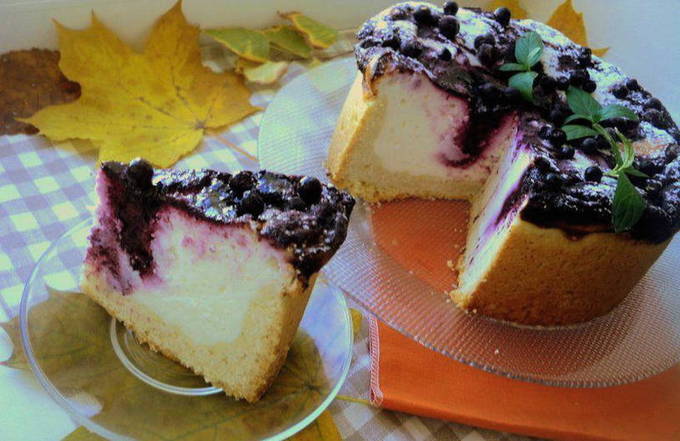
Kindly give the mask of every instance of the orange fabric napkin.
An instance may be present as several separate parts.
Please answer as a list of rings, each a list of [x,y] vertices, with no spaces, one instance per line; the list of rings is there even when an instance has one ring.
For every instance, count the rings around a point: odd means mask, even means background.
[[[560,440],[641,441],[680,441],[680,365],[654,377],[629,385],[595,389],[575,389],[551,387],[509,379],[467,366],[430,350],[379,322],[373,321],[370,333],[372,365],[371,370],[371,396],[375,404],[390,409],[505,431]],[[406,200],[373,207],[372,222],[377,244],[399,263],[438,290],[450,290],[457,277],[450,267],[464,246],[467,226],[468,211],[466,202]]]
[[[389,409],[492,429],[558,440],[619,441],[680,441],[680,364],[657,376],[635,383],[615,387],[591,389],[575,389],[551,387],[514,380],[485,372],[452,360],[417,343],[384,324],[373,319],[370,332],[371,372],[371,398],[374,404]]]

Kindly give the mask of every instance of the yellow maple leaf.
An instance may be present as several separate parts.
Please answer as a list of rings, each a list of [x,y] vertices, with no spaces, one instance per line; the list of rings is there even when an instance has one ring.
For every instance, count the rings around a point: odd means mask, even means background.
[[[556,8],[546,24],[560,31],[577,44],[583,46],[588,46],[587,33],[583,17],[583,13],[577,12],[573,7],[572,0],[567,0]],[[604,56],[609,48],[602,48],[598,49],[593,49],[593,53],[598,56]]]
[[[316,420],[304,429],[289,439],[289,441],[340,441],[341,437],[339,432],[330,412],[327,410],[322,412]]]
[[[47,107],[25,120],[39,128],[42,134],[55,141],[76,138],[90,139],[99,149],[99,160],[128,161],[141,155],[157,166],[168,167],[195,148],[201,140],[205,130],[221,128],[234,123],[259,110],[249,103],[250,92],[236,74],[230,72],[217,74],[202,65],[198,43],[199,29],[186,22],[179,1],[156,22],[142,54],[135,52],[106,27],[93,14],[91,26],[84,30],[71,30],[57,23],[57,29],[61,54],[60,67],[66,76],[81,85],[82,95],[77,101],[67,104]]]
[[[285,18],[291,21],[292,26],[306,37],[309,43],[314,47],[324,49],[335,43],[338,37],[338,31],[298,12],[288,12],[290,13],[280,14]]]
[[[268,40],[276,47],[280,49],[302,58],[309,58],[311,55],[312,47],[308,44],[303,35],[298,32],[291,26],[279,25],[261,31]]]
[[[500,7],[504,7],[508,8],[511,12],[512,18],[517,19],[524,19],[528,18],[527,11],[520,5],[519,0],[493,0],[486,5],[486,9],[492,11]]]

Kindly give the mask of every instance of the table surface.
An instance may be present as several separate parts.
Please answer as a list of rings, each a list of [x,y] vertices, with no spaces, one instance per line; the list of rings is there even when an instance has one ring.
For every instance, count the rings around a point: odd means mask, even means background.
[[[23,287],[38,259],[52,242],[90,213],[95,205],[94,174],[96,151],[89,143],[77,140],[53,144],[43,137],[18,135],[14,136],[0,136],[0,291],[0,323],[17,315]],[[407,440],[522,441],[528,438],[374,408],[365,404],[336,400],[329,408],[343,438],[350,440]],[[59,440],[76,428],[67,415],[44,391],[31,373],[0,366],[0,437],[3,441],[36,440]],[[177,168],[214,168],[224,170],[255,169],[259,165],[251,157],[257,156],[257,138],[263,113],[260,112],[231,127],[219,136],[206,137],[194,153],[176,164]],[[339,394],[368,400],[370,359],[367,350],[367,324],[365,320],[355,343],[353,361],[348,379]],[[276,88],[260,88],[252,97],[253,104],[266,107],[276,92]],[[12,345],[4,331],[0,330],[0,361],[10,356]],[[279,84],[284,84],[304,71],[305,67],[294,64]],[[208,59],[219,61],[220,54],[214,48],[206,51]],[[248,154],[243,154],[230,147],[234,145]]]

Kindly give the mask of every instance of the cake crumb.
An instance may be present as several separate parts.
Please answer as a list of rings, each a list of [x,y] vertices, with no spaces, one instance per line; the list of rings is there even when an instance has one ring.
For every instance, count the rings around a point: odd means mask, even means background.
[[[498,348],[494,350],[494,355],[498,355],[500,354],[500,350]]]
[[[454,263],[450,258],[446,263],[448,268],[453,269],[454,269]]]

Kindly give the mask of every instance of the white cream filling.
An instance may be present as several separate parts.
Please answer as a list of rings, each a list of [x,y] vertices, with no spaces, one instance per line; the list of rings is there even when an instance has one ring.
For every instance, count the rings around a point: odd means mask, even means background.
[[[384,169],[396,173],[404,173],[418,177],[425,176],[446,179],[459,179],[482,183],[502,152],[502,147],[507,144],[507,137],[514,128],[502,123],[498,133],[493,134],[490,144],[481,156],[472,164],[462,167],[447,165],[446,161],[460,161],[466,157],[456,139],[461,129],[467,126],[469,119],[469,108],[465,100],[454,96],[438,88],[423,74],[404,74],[396,73],[382,78],[377,88],[385,107],[385,115],[373,144],[374,152]]]
[[[210,345],[234,341],[241,333],[244,321],[253,302],[266,302],[268,297],[278,296],[295,276],[292,266],[285,261],[283,252],[258,239],[254,232],[245,227],[223,228],[190,218],[176,210],[172,209],[161,218],[161,225],[155,234],[152,247],[156,268],[155,276],[145,280],[129,297],[130,301],[146,306],[168,324],[176,328],[197,344]]]

